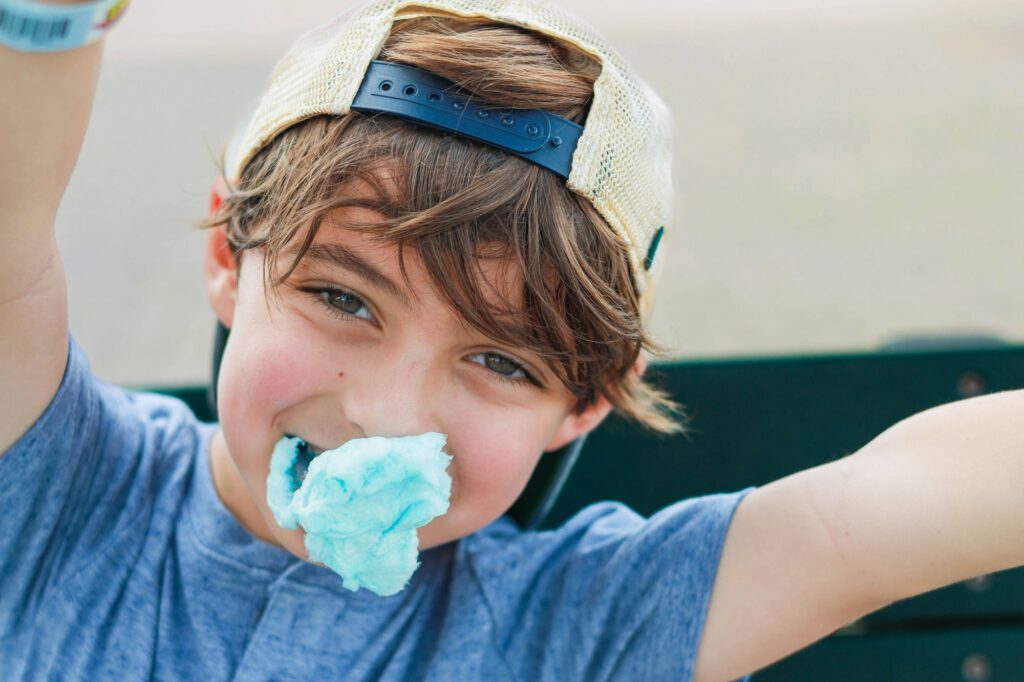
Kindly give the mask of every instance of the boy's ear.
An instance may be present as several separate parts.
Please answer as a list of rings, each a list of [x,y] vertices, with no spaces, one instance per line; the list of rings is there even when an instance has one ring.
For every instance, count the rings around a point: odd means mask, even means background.
[[[230,329],[232,323],[237,293],[237,281],[235,260],[228,243],[224,225],[208,228],[204,271],[206,279],[208,297],[215,313],[222,324]],[[222,180],[218,178],[211,195],[210,213],[211,217],[222,202],[225,188]]]
[[[606,418],[613,408],[610,402],[602,395],[592,404],[588,406],[580,413],[572,412],[566,416],[544,452],[551,452],[559,449],[581,436],[585,435],[594,429]],[[645,352],[641,351],[631,371],[638,376],[642,375],[648,366],[648,358]]]

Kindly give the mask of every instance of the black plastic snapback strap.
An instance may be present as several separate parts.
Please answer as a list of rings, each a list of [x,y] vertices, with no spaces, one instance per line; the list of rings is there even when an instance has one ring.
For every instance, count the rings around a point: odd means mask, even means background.
[[[352,109],[367,113],[384,113],[437,129],[455,133],[516,155],[554,172],[563,178],[569,178],[573,153],[584,128],[572,121],[541,110],[529,109],[497,109],[479,104],[458,89],[455,84],[435,74],[413,66],[377,60],[372,60],[352,104]]]

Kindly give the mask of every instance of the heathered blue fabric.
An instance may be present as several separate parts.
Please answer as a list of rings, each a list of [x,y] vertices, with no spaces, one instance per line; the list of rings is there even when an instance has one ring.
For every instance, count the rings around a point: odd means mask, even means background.
[[[339,577],[252,537],[235,521],[216,495],[209,470],[208,445],[217,427],[198,422],[180,401],[128,391],[95,380],[79,347],[71,339],[67,369],[59,391],[41,418],[0,460],[0,680],[417,680],[458,681],[691,680],[693,663],[724,536],[736,504],[750,490],[681,501],[646,520],[620,503],[600,503],[584,509],[557,530],[525,534],[506,516],[467,538],[426,551],[409,587],[390,598],[342,589]]]

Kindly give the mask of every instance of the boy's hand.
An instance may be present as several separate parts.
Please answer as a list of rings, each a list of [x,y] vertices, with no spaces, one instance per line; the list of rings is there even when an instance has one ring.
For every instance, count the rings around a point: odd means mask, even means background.
[[[54,53],[21,53],[0,44],[0,174],[0,297],[0,455],[8,449],[42,413],[59,386],[67,355],[67,306],[64,273],[54,236],[54,219],[81,146],[93,100],[101,58],[102,40],[82,48]]]
[[[942,405],[899,422],[850,457],[789,476],[752,492],[739,506],[728,532],[704,628],[693,680],[697,682],[727,682],[766,666],[810,644],[853,621],[888,604],[968,578],[1024,564],[1024,509],[1020,502],[1020,483],[1024,478],[1024,391],[1010,391]]]

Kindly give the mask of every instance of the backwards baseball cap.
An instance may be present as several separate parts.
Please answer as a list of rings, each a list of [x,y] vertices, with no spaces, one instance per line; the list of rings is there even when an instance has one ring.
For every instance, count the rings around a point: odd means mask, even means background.
[[[631,267],[638,292],[643,300],[653,285],[653,263],[669,214],[671,202],[671,122],[667,107],[592,27],[579,19],[545,3],[520,0],[378,0],[349,11],[300,37],[273,69],[269,85],[250,120],[228,146],[225,170],[229,181],[236,183],[250,159],[279,133],[299,122],[318,115],[346,116],[353,108],[384,111],[434,127],[440,127],[520,155],[563,176],[569,189],[588,200],[630,248]],[[593,88],[593,97],[583,129],[561,118],[534,110],[501,111],[490,121],[481,121],[483,109],[468,107],[468,100],[442,95],[444,82],[410,67],[385,72],[389,64],[375,61],[395,22],[420,17],[482,18],[527,29],[572,45],[594,58],[602,67]],[[374,93],[385,108],[360,107]]]

